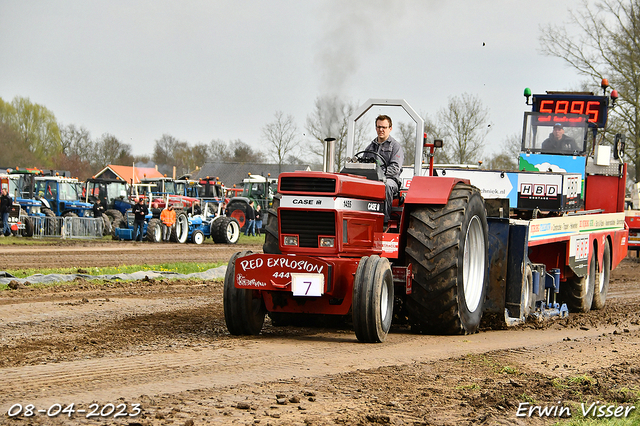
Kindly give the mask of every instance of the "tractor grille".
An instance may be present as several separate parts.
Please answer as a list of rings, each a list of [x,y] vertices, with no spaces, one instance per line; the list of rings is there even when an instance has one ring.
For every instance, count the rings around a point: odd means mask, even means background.
[[[304,177],[297,177],[289,176],[287,177],[282,177],[280,183],[280,191],[325,193],[334,193],[336,190],[336,180],[332,178]]]
[[[329,236],[335,236],[335,215],[333,211],[314,211],[292,210],[279,210],[281,225],[281,234],[297,234],[299,237],[299,247],[318,248],[318,235]]]

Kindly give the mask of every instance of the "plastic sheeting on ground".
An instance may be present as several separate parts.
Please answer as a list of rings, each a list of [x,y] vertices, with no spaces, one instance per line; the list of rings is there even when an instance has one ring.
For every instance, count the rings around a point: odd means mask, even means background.
[[[72,281],[78,278],[89,280],[141,280],[146,278],[151,279],[160,279],[164,278],[173,279],[202,279],[207,280],[224,278],[227,266],[223,265],[206,271],[188,274],[180,274],[175,272],[165,271],[140,271],[132,273],[110,274],[100,275],[78,274],[35,274],[25,278],[17,278],[6,272],[0,270],[0,284],[9,284],[12,280],[22,284],[26,282],[33,283],[48,283]]]

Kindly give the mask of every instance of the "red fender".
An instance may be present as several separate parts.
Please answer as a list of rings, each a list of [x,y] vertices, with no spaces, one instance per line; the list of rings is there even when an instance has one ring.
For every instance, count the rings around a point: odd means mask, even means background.
[[[469,180],[451,177],[416,176],[412,178],[411,184],[405,198],[405,204],[442,205],[447,204],[449,197],[454,186],[459,182],[469,183]]]

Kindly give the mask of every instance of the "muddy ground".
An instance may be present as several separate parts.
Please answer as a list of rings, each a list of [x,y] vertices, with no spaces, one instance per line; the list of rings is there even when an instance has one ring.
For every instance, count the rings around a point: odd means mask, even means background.
[[[605,309],[550,322],[529,324],[503,330],[487,326],[479,333],[468,336],[417,336],[405,327],[394,327],[385,344],[371,345],[358,343],[348,322],[327,327],[273,327],[268,320],[259,337],[230,337],[225,328],[222,300],[222,282],[150,280],[127,283],[90,283],[80,280],[64,286],[36,289],[29,286],[0,292],[0,424],[21,425],[73,424],[192,425],[218,424],[303,425],[405,424],[416,425],[538,425],[583,418],[583,412],[600,401],[612,406],[611,413],[640,417],[635,407],[640,400],[640,294],[637,258],[627,258],[612,274],[610,296]],[[165,256],[174,260],[228,258],[238,246],[154,245],[118,242],[86,243],[47,247],[3,246],[0,268],[35,257],[75,267],[130,263],[156,263]],[[52,415],[73,403],[73,411]],[[538,416],[542,409],[550,410],[546,416]]]

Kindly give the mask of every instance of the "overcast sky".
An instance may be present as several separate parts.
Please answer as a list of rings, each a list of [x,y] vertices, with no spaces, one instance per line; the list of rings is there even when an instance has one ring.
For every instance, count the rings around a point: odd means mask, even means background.
[[[492,124],[486,152],[497,152],[506,136],[521,132],[523,112],[527,110],[522,93],[527,86],[535,93],[578,88],[581,78],[561,60],[539,54],[540,25],[565,23],[568,8],[580,8],[581,1],[534,0],[364,1],[343,0],[255,1],[76,0],[60,1],[0,0],[0,98],[9,102],[18,95],[51,109],[60,123],[86,127],[94,139],[107,132],[132,145],[134,154],[152,154],[154,141],[166,133],[192,144],[239,139],[264,152],[262,129],[280,111],[294,116],[303,139],[305,121],[319,95],[336,94],[358,105],[370,98],[405,99],[418,113],[433,116],[450,98],[465,93],[478,96],[489,110]],[[400,113],[391,114],[395,122],[410,120]],[[372,123],[371,138],[376,137]]]

